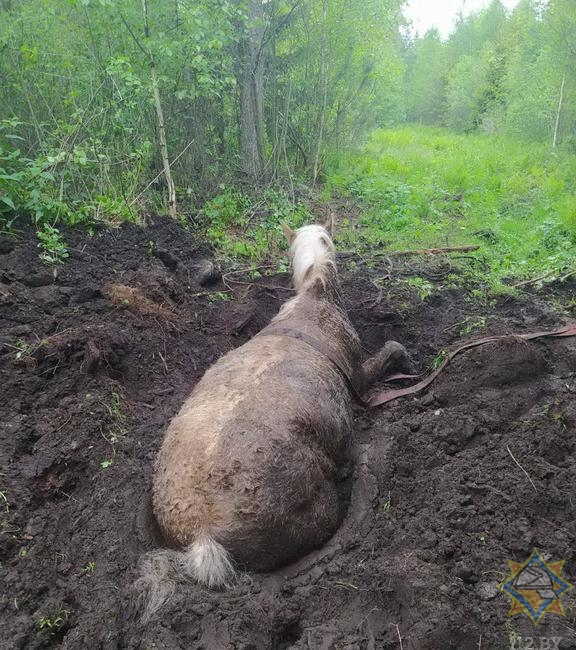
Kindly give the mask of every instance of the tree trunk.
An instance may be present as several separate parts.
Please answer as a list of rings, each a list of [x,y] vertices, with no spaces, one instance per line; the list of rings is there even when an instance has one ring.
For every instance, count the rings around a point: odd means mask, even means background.
[[[327,17],[327,1],[323,0],[323,26],[320,57],[320,73],[319,77],[322,102],[319,114],[316,144],[314,159],[312,184],[316,184],[320,168],[320,161],[323,144],[325,123],[327,106],[327,100],[328,84],[326,66],[326,39]]]
[[[262,50],[263,22],[264,16],[262,0],[251,0],[249,4],[249,24],[246,36],[239,45],[240,68],[239,73],[240,99],[240,148],[241,170],[249,181],[257,181],[262,178],[264,166],[263,143],[263,98],[264,56]]]
[[[555,148],[557,147],[558,139],[559,128],[561,113],[563,102],[564,90],[565,86],[566,74],[565,72],[562,79],[560,90],[560,93],[556,116],[552,147]]]
[[[154,58],[150,53],[151,78],[157,119],[158,131],[159,147],[163,164],[163,168],[168,190],[168,210],[171,217],[175,219],[177,216],[176,195],[174,183],[172,177],[167,145],[164,117],[160,95],[158,81],[157,70]],[[148,7],[147,0],[142,0],[142,4],[144,17],[144,35],[147,40],[150,36],[148,17]]]

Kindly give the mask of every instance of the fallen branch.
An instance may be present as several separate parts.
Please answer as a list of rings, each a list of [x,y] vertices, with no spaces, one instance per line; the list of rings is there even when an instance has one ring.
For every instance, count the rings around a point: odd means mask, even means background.
[[[513,284],[512,287],[516,288],[533,284],[548,278],[558,272],[555,270],[551,270],[544,274],[536,277]],[[576,271],[570,271],[562,276],[558,278],[558,281],[563,282],[571,276],[576,274]]]
[[[389,251],[377,251],[371,250],[361,254],[357,251],[337,251],[336,256],[339,258],[358,257],[365,261],[375,257],[403,256],[430,255],[457,252],[469,252],[481,249],[479,245],[467,245],[460,246],[411,250]]]
[[[531,279],[519,282],[512,285],[512,287],[516,288],[536,283],[547,278],[557,272],[555,270],[551,270],[544,274]]]
[[[430,255],[441,254],[455,252],[468,252],[481,249],[479,245],[466,245],[464,246],[460,246],[436,248],[413,250],[392,251],[388,251],[387,255],[392,256]]]

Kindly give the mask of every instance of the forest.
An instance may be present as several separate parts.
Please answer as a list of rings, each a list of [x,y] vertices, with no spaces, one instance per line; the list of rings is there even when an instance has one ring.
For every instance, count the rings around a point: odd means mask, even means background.
[[[571,165],[576,145],[576,78],[572,63],[576,38],[576,11],[570,0],[522,0],[510,12],[497,0],[473,15],[461,16],[449,38],[443,41],[435,28],[418,36],[403,17],[401,0],[202,1],[193,3],[177,0],[138,3],[132,0],[2,0],[0,32],[2,94],[0,98],[0,212],[3,230],[8,231],[26,214],[38,225],[42,243],[57,239],[56,224],[138,221],[146,210],[188,220],[194,229],[221,244],[227,220],[237,218],[253,204],[269,225],[278,227],[276,215],[304,219],[307,192],[330,185],[332,171],[351,151],[360,150],[375,129],[392,129],[405,124],[438,127],[460,134],[486,134],[502,147],[525,142],[536,157],[532,165],[546,167],[552,154],[559,165]],[[545,223],[559,223],[574,238],[574,193],[557,186],[561,198],[553,197]],[[237,252],[254,256],[262,233],[250,233]]]
[[[406,17],[413,0],[0,0],[0,619],[0,650],[520,650],[576,647],[576,101],[576,0],[478,0],[462,0],[450,33],[436,28],[420,31]],[[239,496],[241,523],[260,515],[260,495],[272,486],[270,533],[260,559],[253,530],[236,538],[222,569],[235,580],[197,581],[199,563],[171,548],[182,542],[167,536],[153,498],[165,434],[182,414],[209,412],[185,406],[203,385],[212,414],[189,440],[203,442],[223,420],[231,437],[211,443],[209,452],[230,460],[230,475],[209,467],[192,494],[207,495],[215,481],[223,494]],[[306,294],[319,329],[260,336],[277,314],[299,314],[291,299]],[[297,270],[294,242],[303,232],[323,248],[309,268]],[[272,450],[260,483],[240,482],[245,468],[233,453],[258,458]],[[178,481],[166,470],[168,489],[187,481],[202,454],[187,447],[171,456],[184,467]],[[357,349],[335,354],[335,321],[358,334]],[[147,609],[141,586],[150,575],[159,575],[156,607]],[[210,562],[227,541],[210,533],[199,539]],[[228,362],[228,375],[206,390],[206,377]],[[259,346],[271,345],[258,365],[248,355]],[[233,509],[201,506],[210,517]],[[305,548],[303,540],[314,528],[318,539]],[[280,558],[276,567],[264,563],[268,554]],[[331,494],[325,512],[315,505]]]

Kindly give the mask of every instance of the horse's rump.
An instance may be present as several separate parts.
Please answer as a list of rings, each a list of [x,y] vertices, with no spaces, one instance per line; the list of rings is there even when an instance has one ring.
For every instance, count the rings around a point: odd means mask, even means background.
[[[197,531],[206,530],[218,541],[233,538],[232,531],[242,538],[249,537],[255,550],[267,547],[265,530],[280,531],[292,517],[300,516],[309,532],[310,546],[317,544],[314,524],[307,513],[318,496],[330,492],[323,482],[334,483],[335,464],[341,462],[346,450],[351,423],[349,401],[340,398],[347,390],[343,377],[325,357],[300,341],[277,337],[257,337],[222,358],[205,375],[170,426],[158,460],[154,489],[155,512],[162,531],[171,543],[181,546],[190,543]],[[300,549],[305,542],[300,533],[293,533],[295,545]],[[242,560],[252,566],[246,554],[241,552]],[[322,527],[327,524],[321,507]]]

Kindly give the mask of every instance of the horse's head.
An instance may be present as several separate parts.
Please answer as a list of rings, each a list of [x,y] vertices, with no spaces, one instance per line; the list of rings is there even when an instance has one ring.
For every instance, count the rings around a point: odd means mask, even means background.
[[[332,217],[329,222],[322,225],[313,224],[301,227],[295,231],[289,228],[286,224],[282,224],[283,230],[290,244],[290,256],[293,268],[293,279],[297,294],[320,282],[324,288],[337,282],[335,247],[331,238],[332,226]]]

